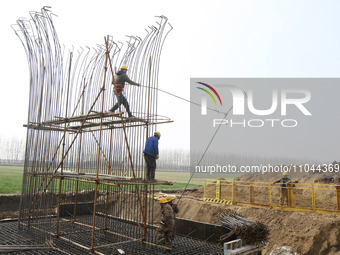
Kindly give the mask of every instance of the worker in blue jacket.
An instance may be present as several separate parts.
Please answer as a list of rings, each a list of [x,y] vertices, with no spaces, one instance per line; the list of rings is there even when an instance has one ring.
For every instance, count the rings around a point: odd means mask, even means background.
[[[150,137],[146,140],[144,152],[144,158],[146,162],[147,166],[147,173],[146,180],[151,181],[155,180],[156,160],[157,159],[159,158],[158,141],[159,140],[161,135],[160,132],[156,132],[155,131],[154,136]]]

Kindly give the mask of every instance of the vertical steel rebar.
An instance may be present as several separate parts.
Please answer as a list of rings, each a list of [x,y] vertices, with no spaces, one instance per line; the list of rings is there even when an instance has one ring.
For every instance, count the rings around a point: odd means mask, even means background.
[[[79,187],[79,183],[77,180],[75,190],[74,209],[73,214],[73,219],[75,222],[76,218],[77,212],[78,192]],[[80,170],[81,157],[82,145],[82,134],[81,132],[79,140],[78,155],[77,170],[77,174],[79,174]],[[87,84],[84,78],[84,85],[83,90],[81,94],[82,101],[81,114],[82,115],[83,115],[84,109],[84,95],[85,89]]]
[[[148,93],[147,108],[147,112],[146,131],[146,139],[148,138],[149,132],[148,128],[149,114],[150,96],[151,77],[151,55],[149,58],[149,76]],[[143,232],[143,240],[147,239],[146,238],[147,232],[147,199],[148,185],[146,182],[145,187],[145,195],[144,210],[143,221],[144,225]],[[147,179],[145,175],[145,179],[147,182]],[[145,173],[147,172],[146,170]]]
[[[129,158],[132,172],[134,180],[136,181],[136,176],[133,167],[132,159],[131,157],[130,150],[126,133],[125,124],[125,122],[121,117],[122,121],[122,126],[124,135],[125,143],[126,145]],[[142,206],[140,194],[138,186],[139,185],[135,185],[136,190],[141,210],[142,210]],[[113,82],[115,85],[114,78],[113,70],[110,59],[109,62],[111,73],[113,78]],[[119,102],[118,95],[117,93],[116,95],[119,108],[120,113],[121,111],[121,106]],[[108,47],[108,42],[105,40],[106,47]]]
[[[93,219],[92,237],[91,242],[91,252],[95,251],[94,250],[94,244],[95,226],[96,218],[95,220],[96,215],[97,205],[98,189],[99,177],[99,169],[101,150],[101,143],[102,131],[103,115],[101,115],[100,120],[99,140],[98,145],[97,168],[96,171],[95,196],[94,200]],[[103,112],[104,108],[104,103],[105,95],[104,90],[105,92],[106,75],[107,71],[107,61],[109,58],[109,51],[107,46],[106,48],[106,53],[104,69],[104,74],[102,90],[103,91],[102,96],[101,112]]]
[[[59,180],[59,185],[58,204],[58,211],[57,220],[56,233],[57,237],[59,234],[59,227],[60,213],[61,197],[62,189],[62,185],[63,177],[61,177]],[[70,55],[69,66],[68,79],[67,90],[66,99],[65,114],[65,118],[67,118],[68,110],[69,93],[70,81],[72,58],[73,54],[71,51]],[[64,156],[65,148],[65,139],[67,128],[67,123],[65,122],[64,126],[64,130],[62,152],[62,160],[60,163],[60,171],[61,175],[63,175],[64,160],[65,154]]]
[[[98,45],[96,49],[87,47],[72,51],[69,58],[64,58],[64,53],[69,51],[61,47],[48,9],[44,8],[39,12],[31,12],[31,21],[21,20],[17,21],[20,33],[16,32],[22,42],[29,62],[30,74],[30,88],[24,175],[20,209],[20,224],[22,229],[30,225],[47,233],[55,233],[58,237],[79,231],[72,228],[80,223],[91,226],[91,245],[88,250],[97,253],[95,245],[98,230],[109,234],[114,231],[119,235],[121,224],[112,219],[111,215],[122,219],[136,222],[138,227],[132,227],[127,230],[128,237],[143,237],[144,243],[150,234],[147,230],[147,222],[153,222],[153,205],[154,185],[145,182],[143,147],[150,131],[157,123],[157,85],[160,52],[164,42],[164,31],[167,19],[162,17],[157,27],[150,26],[144,39],[130,35],[127,44],[116,43],[109,36],[104,38],[105,44]],[[137,119],[133,120],[124,118],[117,94],[112,98],[104,95],[112,88],[105,89],[106,85],[111,82],[111,77],[107,74],[108,60],[114,84],[114,76],[112,63],[128,65],[131,69],[129,76],[140,83],[148,84],[147,88],[127,86],[127,98]],[[118,100],[120,116],[108,116],[103,111]],[[94,202],[90,209],[86,202],[90,198]],[[82,213],[91,213],[91,217],[83,218]],[[114,239],[118,243],[123,240]],[[112,177],[112,180],[102,179]],[[85,233],[90,231],[78,230]],[[100,219],[99,215],[106,216]]]

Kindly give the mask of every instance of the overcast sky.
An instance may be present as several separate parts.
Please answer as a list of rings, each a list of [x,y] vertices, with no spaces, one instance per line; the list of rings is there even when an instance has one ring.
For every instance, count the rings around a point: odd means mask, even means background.
[[[29,11],[38,11],[44,6],[52,6],[52,12],[59,16],[54,19],[60,42],[68,47],[93,46],[103,42],[104,35],[112,35],[116,40],[125,41],[124,35],[137,35],[144,38],[145,33],[144,28],[157,22],[156,15],[166,15],[174,28],[167,38],[161,58],[159,83],[160,88],[186,98],[190,99],[190,77],[339,77],[340,63],[340,1],[315,1],[311,0],[297,1],[275,1],[271,0],[241,1],[197,1],[114,1],[102,0],[92,1],[10,0],[2,3],[0,19],[1,36],[0,59],[1,66],[0,107],[1,114],[0,137],[25,137],[27,131],[22,126],[27,120],[29,78],[27,60],[22,45],[10,26],[20,17],[29,17]],[[189,104],[160,93],[159,114],[167,116],[174,120],[174,124],[160,125],[159,130],[162,134],[161,147],[166,148],[189,148]]]

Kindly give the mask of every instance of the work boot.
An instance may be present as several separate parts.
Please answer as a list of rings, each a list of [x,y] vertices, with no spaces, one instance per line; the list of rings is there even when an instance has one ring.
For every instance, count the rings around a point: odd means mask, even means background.
[[[131,114],[133,113],[129,112],[128,114],[129,118],[135,118],[135,116]]]

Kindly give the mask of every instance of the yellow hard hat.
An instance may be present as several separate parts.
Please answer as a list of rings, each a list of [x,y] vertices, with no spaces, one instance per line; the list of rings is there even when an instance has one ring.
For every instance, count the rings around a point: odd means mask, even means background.
[[[161,136],[160,132],[155,132],[154,135],[157,135],[160,139]]]
[[[171,196],[167,196],[166,198],[167,202],[171,202],[173,199],[173,197]]]
[[[288,172],[283,172],[283,176],[289,175],[288,174]]]
[[[121,69],[123,69],[128,70],[126,65],[122,65],[120,68]]]
[[[159,203],[160,201],[160,205],[161,204],[167,203],[167,199],[165,197],[161,197],[163,198],[160,198]]]

